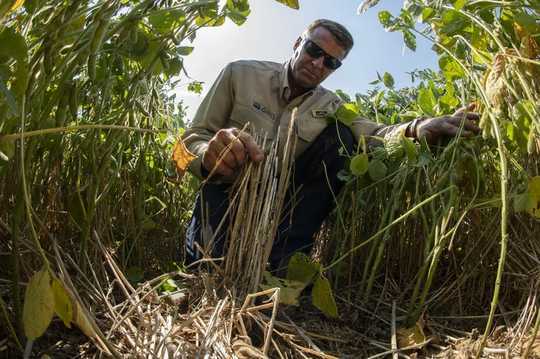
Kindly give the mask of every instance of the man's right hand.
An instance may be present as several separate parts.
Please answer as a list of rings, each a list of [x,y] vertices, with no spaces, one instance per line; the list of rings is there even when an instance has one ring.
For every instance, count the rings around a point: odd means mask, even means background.
[[[202,158],[202,163],[204,167],[208,172],[221,175],[227,177],[232,177],[247,160],[249,158],[257,163],[264,158],[263,152],[256,143],[252,136],[235,128],[220,129],[209,142],[208,147]]]

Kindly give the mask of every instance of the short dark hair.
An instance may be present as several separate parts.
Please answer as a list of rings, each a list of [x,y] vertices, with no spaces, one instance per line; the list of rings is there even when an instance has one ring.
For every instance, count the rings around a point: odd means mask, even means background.
[[[305,31],[305,33],[310,34],[318,27],[323,27],[329,31],[335,38],[337,43],[345,49],[347,54],[354,45],[354,41],[352,36],[350,32],[342,25],[334,21],[325,19],[318,19],[311,23]]]

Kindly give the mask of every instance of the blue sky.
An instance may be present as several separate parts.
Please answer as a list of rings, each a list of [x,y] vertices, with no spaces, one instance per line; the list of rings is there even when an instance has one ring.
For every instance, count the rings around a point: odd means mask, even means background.
[[[177,88],[177,95],[188,107],[188,120],[191,120],[204,95],[222,68],[229,62],[240,59],[252,59],[284,62],[290,57],[295,40],[312,21],[319,18],[327,18],[338,22],[346,26],[354,37],[355,45],[342,66],[322,84],[329,89],[341,89],[350,94],[365,91],[376,77],[376,73],[390,72],[394,77],[397,87],[410,85],[410,76],[405,73],[418,68],[437,68],[436,55],[431,49],[431,44],[419,39],[416,53],[404,48],[401,33],[390,33],[385,31],[378,21],[377,15],[380,10],[388,10],[394,14],[399,12],[401,0],[381,0],[379,5],[358,16],[356,10],[362,0],[300,0],[300,10],[291,9],[273,0],[250,0],[251,14],[242,26],[237,26],[229,20],[222,26],[217,28],[204,28],[199,31],[193,45],[195,49],[185,60],[186,69],[191,79],[205,82],[202,96],[186,92],[186,85],[190,80],[185,78]]]

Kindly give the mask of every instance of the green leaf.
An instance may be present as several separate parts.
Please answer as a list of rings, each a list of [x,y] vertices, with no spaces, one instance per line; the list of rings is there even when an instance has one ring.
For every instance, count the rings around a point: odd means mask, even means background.
[[[198,81],[194,81],[188,84],[188,91],[191,92],[198,94],[201,94],[203,90],[203,85],[202,87],[203,82]]]
[[[320,276],[316,280],[312,292],[312,301],[313,305],[323,312],[326,316],[334,318],[338,317],[338,312],[337,307],[332,291],[330,284],[327,278]]]
[[[352,123],[358,116],[359,115],[357,106],[353,103],[346,103],[341,105],[338,109],[335,114],[336,118],[343,123],[349,127]]]
[[[392,19],[392,15],[389,11],[385,10],[378,12],[378,18],[380,23],[386,28],[387,28],[394,24],[393,23],[391,19]]]
[[[172,58],[168,63],[168,67],[166,70],[167,75],[170,77],[177,75],[180,73],[183,67],[183,63],[182,59],[178,58]]]
[[[73,319],[73,304],[69,295],[67,291],[62,284],[57,278],[53,278],[52,284],[51,288],[53,293],[54,299],[54,310],[57,315],[61,318],[66,327],[71,328],[71,323]]]
[[[405,43],[405,44],[410,50],[415,51],[416,49],[416,38],[414,34],[409,30],[404,30],[403,33],[403,39]]]
[[[453,6],[454,4],[454,9],[458,11],[460,10],[466,5],[467,1],[468,0],[455,0]]]
[[[377,159],[374,159],[369,162],[368,171],[369,175],[372,180],[376,182],[381,180],[386,176],[387,172],[387,166],[382,161]]]
[[[348,103],[353,101],[352,100],[351,97],[343,91],[339,89],[335,90],[336,95],[344,101]]]
[[[288,264],[287,273],[287,280],[300,282],[306,284],[306,285],[310,283],[315,275],[320,271],[320,264],[313,261],[305,254],[300,252],[296,252],[290,259]]]
[[[360,153],[352,158],[350,162],[350,172],[356,176],[362,176],[368,171],[369,163],[368,155],[365,153]]]
[[[17,60],[17,61],[26,62],[28,51],[26,43],[24,37],[11,28],[5,28],[0,34],[0,56],[4,56],[11,57]]]
[[[528,186],[528,193],[529,199],[528,197],[527,211],[530,215],[536,218],[540,218],[540,176],[536,176],[529,179]]]
[[[182,26],[186,20],[185,14],[183,10],[177,9],[170,9],[168,10],[158,10],[154,12],[148,16],[148,20],[154,29],[158,32],[162,34],[167,34],[172,32]]]
[[[8,140],[2,139],[0,136],[0,159],[4,160],[5,161],[9,161],[15,154],[15,140]]]
[[[421,88],[418,93],[418,97],[417,102],[420,107],[425,114],[432,116],[436,115],[435,114],[436,99],[431,89],[429,88]]]
[[[290,280],[283,279],[272,276],[268,271],[263,272],[264,284],[261,284],[261,289],[265,290],[273,288],[280,288],[279,301],[281,304],[290,305],[298,305],[298,299],[305,288],[307,284],[301,282]]]
[[[295,9],[299,9],[299,4],[298,0],[276,0],[276,1],[285,5],[291,8]]]
[[[195,47],[189,46],[181,46],[176,48],[178,55],[183,56],[187,56],[191,54],[193,52],[194,48]]]
[[[390,73],[386,72],[385,72],[383,76],[383,82],[385,86],[389,88],[393,88],[394,86],[394,79]]]
[[[54,311],[54,295],[51,287],[49,271],[44,267],[33,275],[30,280],[26,289],[23,312],[23,324],[26,337],[31,340],[34,340],[42,335],[49,325],[53,317]]]
[[[449,110],[450,110],[458,106],[460,102],[458,98],[455,95],[455,91],[454,86],[451,82],[447,82],[445,86],[445,94],[441,97],[439,98],[439,102],[444,105]]]
[[[418,154],[417,148],[414,142],[409,138],[405,136],[402,136],[401,141],[403,147],[405,151],[407,158],[409,162],[415,162],[417,158]]]
[[[178,289],[178,287],[177,283],[173,279],[169,278],[161,285],[161,289],[164,291],[168,292],[172,292]]]
[[[227,16],[237,25],[242,25],[246,21],[248,16],[250,13],[250,8],[249,4],[247,0],[227,0],[227,4],[226,6],[227,12]]]
[[[435,10],[434,9],[430,7],[427,7],[422,10],[422,22],[426,22],[430,20],[435,14]]]
[[[441,70],[445,76],[448,80],[453,80],[458,78],[462,78],[466,75],[461,65],[452,58],[446,54],[443,54],[439,59],[439,66]]]

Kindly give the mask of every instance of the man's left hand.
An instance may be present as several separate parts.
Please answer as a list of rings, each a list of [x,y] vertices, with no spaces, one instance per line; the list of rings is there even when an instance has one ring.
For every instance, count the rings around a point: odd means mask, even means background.
[[[471,137],[479,134],[481,130],[478,126],[479,118],[479,113],[473,112],[476,105],[472,104],[465,107],[458,109],[454,114],[450,115],[420,120],[418,122],[413,130],[412,135],[418,139],[425,138],[428,144],[436,144],[440,139],[457,136],[459,134],[464,137]]]

